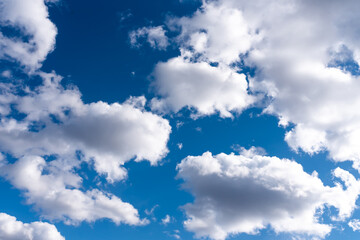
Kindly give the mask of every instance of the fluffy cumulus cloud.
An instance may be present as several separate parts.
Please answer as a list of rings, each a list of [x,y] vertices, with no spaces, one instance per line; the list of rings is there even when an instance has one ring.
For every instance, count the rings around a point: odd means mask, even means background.
[[[359,72],[359,53],[357,23],[360,19],[357,13],[360,6],[358,1],[342,1],[319,2],[294,0],[288,1],[240,1],[225,0],[215,3],[223,6],[238,9],[241,13],[250,33],[256,30],[260,38],[251,41],[249,51],[242,58],[246,65],[257,69],[250,85],[252,92],[260,91],[267,94],[273,101],[266,107],[265,112],[279,116],[281,126],[292,122],[296,126],[288,132],[285,139],[294,150],[300,149],[311,154],[324,150],[328,150],[332,159],[339,161],[351,160],[355,162],[354,166],[358,168],[360,157],[359,147],[360,125],[360,116],[357,110],[360,106],[360,99],[358,93],[360,89]],[[240,42],[248,42],[249,38],[245,36],[240,36],[236,39]],[[238,31],[233,27],[234,32]]]
[[[46,56],[54,47],[57,29],[48,18],[47,6],[43,0],[19,1],[1,0],[0,5],[0,22],[1,26],[0,43],[0,58],[16,62],[25,67],[25,74],[19,74],[26,80],[19,80],[17,71],[6,70],[1,74],[0,93],[0,153],[0,176],[6,179],[15,187],[23,191],[27,202],[40,212],[42,217],[52,220],[61,220],[68,224],[78,224],[83,221],[92,222],[98,219],[107,218],[117,224],[142,225],[149,221],[140,218],[138,212],[131,204],[124,202],[114,195],[97,189],[86,190],[82,183],[83,179],[77,173],[84,162],[93,167],[98,174],[105,177],[109,183],[125,179],[128,174],[123,166],[125,162],[132,160],[138,161],[147,160],[154,166],[168,153],[167,143],[171,129],[168,121],[159,116],[145,110],[146,99],[142,97],[130,97],[126,102],[109,104],[102,101],[86,104],[82,101],[80,92],[73,86],[64,87],[61,83],[62,78],[54,73],[45,73],[38,70]],[[19,239],[21,234],[32,239],[44,239],[30,234],[38,234],[38,230],[31,230],[32,226],[47,226],[43,224],[22,225],[25,230],[21,231],[19,223],[14,224],[19,226],[19,232],[8,237]],[[45,239],[54,239],[47,236],[44,228]]]
[[[188,156],[177,165],[178,177],[184,179],[184,187],[189,190],[195,197],[195,201],[184,206],[188,218],[184,223],[187,230],[194,232],[197,237],[209,237],[213,239],[224,239],[229,235],[240,233],[255,234],[260,230],[270,226],[277,233],[282,232],[324,238],[331,230],[333,226],[321,222],[322,211],[326,207],[333,207],[337,208],[337,214],[332,216],[333,220],[343,220],[351,215],[356,206],[355,203],[360,192],[360,183],[348,172],[339,168],[333,171],[334,177],[340,179],[343,184],[337,181],[333,187],[324,185],[315,172],[310,175],[304,171],[301,165],[291,160],[257,155],[255,151],[245,151],[239,155],[223,153],[213,156],[209,151],[200,156]]]
[[[34,205],[47,219],[59,219],[71,224],[76,224],[82,221],[91,222],[101,218],[108,218],[117,224],[124,223],[135,225],[141,225],[148,222],[139,218],[137,210],[131,205],[123,202],[115,196],[98,190],[84,191],[80,190],[82,179],[75,172],[83,161],[94,165],[96,171],[110,182],[121,180],[126,177],[126,171],[122,166],[125,162],[133,159],[137,161],[147,160],[154,165],[165,156],[168,150],[166,146],[171,129],[167,120],[144,110],[145,97],[131,98],[123,104],[116,103],[112,104],[101,102],[86,104],[81,101],[80,94],[76,88],[63,88],[60,82],[61,78],[53,73],[49,74],[40,73],[38,77],[44,81],[33,89],[19,85],[5,84],[1,90],[8,100],[2,103],[4,110],[1,116],[0,130],[1,151],[19,159],[14,163],[7,163],[5,157],[0,163],[0,174],[11,182],[16,188],[24,190],[28,203]],[[19,119],[14,118],[14,111],[23,116]],[[5,107],[7,103],[10,107]]]
[[[169,44],[168,38],[167,38],[165,29],[161,26],[158,26],[154,27],[143,27],[136,30],[130,32],[129,35],[131,45],[135,47],[139,47],[141,44],[141,40],[145,39],[147,42],[152,48],[161,50],[165,50]]]
[[[240,60],[239,56],[248,52],[253,41],[258,41],[259,36],[255,31],[251,32],[242,14],[238,9],[204,2],[204,6],[190,17],[172,19],[167,22],[169,29],[175,30],[179,29],[180,33],[176,38],[181,54],[180,56],[170,59],[166,62],[158,63],[153,74],[155,91],[160,99],[153,99],[153,108],[165,112],[176,112],[185,107],[192,109],[196,116],[220,113],[221,117],[232,117],[232,112],[238,113],[253,104],[256,98],[248,94],[248,83],[245,75],[240,73],[241,69],[237,66]]]
[[[202,59],[211,62],[221,62],[227,64],[233,63],[239,61],[239,55],[247,53],[250,49],[252,43],[257,41],[260,38],[256,31],[250,28],[244,18],[242,13],[239,9],[216,3],[208,3],[204,1],[203,6],[190,17],[186,17],[170,20],[167,24],[173,28],[180,28],[181,32],[177,38],[181,48],[190,49],[192,50],[194,54],[200,54]]]
[[[54,225],[44,222],[40,222],[24,223],[20,221],[17,221],[15,217],[9,215],[4,213],[0,213],[0,238],[3,240],[62,240],[66,239],[59,233]]]
[[[358,43],[358,28],[360,3],[356,1],[325,1],[277,0],[265,1],[261,0],[247,1],[221,0],[219,1],[203,1],[202,7],[191,16],[170,19],[166,23],[169,29],[179,33],[175,40],[178,44],[182,54],[178,57],[157,65],[154,71],[155,81],[155,92],[159,94],[160,99],[153,99],[155,108],[177,111],[183,107],[194,108],[200,115],[209,114],[219,111],[225,116],[230,116],[229,112],[245,108],[253,103],[247,94],[245,78],[236,82],[242,86],[236,97],[232,96],[233,92],[229,90],[228,71],[233,71],[232,76],[237,76],[239,71],[245,70],[244,65],[254,70],[254,75],[248,79],[250,92],[265,94],[270,100],[265,106],[264,112],[278,116],[280,125],[287,126],[292,123],[294,127],[286,134],[285,139],[294,150],[302,150],[311,154],[325,150],[329,151],[330,157],[337,161],[353,160],[355,167],[360,169],[360,152],[359,148],[360,134],[359,116],[360,98],[358,93],[360,89],[359,70],[360,49]],[[182,74],[172,74],[179,71]]]
[[[295,123],[296,127],[289,131],[285,138],[293,149],[301,149],[309,153],[315,153],[327,149],[333,159],[340,161],[349,160],[360,161],[359,143],[359,128],[360,116],[356,110],[359,106],[360,100],[358,93],[360,85],[356,70],[359,49],[356,43],[357,36],[342,26],[349,24],[357,29],[357,25],[351,24],[359,21],[355,8],[359,10],[360,4],[355,1],[346,1],[342,3],[334,1],[314,3],[310,1],[292,1],[287,4],[283,4],[283,10],[276,10],[271,7],[262,8],[264,19],[255,23],[264,33],[265,41],[254,45],[255,50],[251,52],[248,61],[260,68],[254,80],[254,88],[265,90],[273,99],[272,103],[267,107],[266,112],[279,116],[281,124],[285,125],[289,122]],[[248,15],[254,15],[257,8],[251,3],[248,7]],[[355,69],[348,69],[352,64]],[[276,23],[281,21],[281,25]]]
[[[248,85],[244,74],[240,74],[234,71],[225,65],[212,66],[206,62],[193,62],[186,58],[182,57],[178,57],[157,65],[153,74],[156,79],[154,86],[159,94],[163,98],[151,100],[152,108],[162,112],[167,112],[169,111],[176,112],[185,107],[195,110],[193,116],[208,115],[219,112],[222,117],[231,117],[233,112],[240,112],[255,101],[255,97],[249,96],[247,92]]]
[[[14,60],[31,69],[35,69],[39,67],[41,63],[46,57],[48,53],[54,49],[55,41],[57,30],[54,24],[49,20],[48,15],[47,7],[45,4],[44,0],[31,0],[27,1],[17,0],[0,0],[0,24],[1,28],[0,37],[0,58]]]
[[[9,153],[16,157],[20,157],[24,155],[47,155],[56,154],[60,156],[70,156],[74,158],[77,151],[81,151],[86,161],[93,161],[95,168],[98,173],[106,175],[108,181],[113,182],[126,178],[126,170],[121,167],[125,162],[133,159],[137,161],[148,160],[153,166],[164,157],[168,151],[166,146],[171,129],[168,121],[154,114],[144,110],[145,97],[131,98],[123,104],[115,103],[111,104],[100,102],[85,104],[81,101],[80,94],[76,88],[63,88],[60,83],[61,78],[53,74],[40,74],[44,82],[33,90],[25,90],[25,95],[21,96],[8,92],[10,87],[3,89],[4,93],[13,98],[12,102],[8,103],[20,113],[26,116],[21,120],[15,120],[11,114],[3,116],[0,125],[1,141],[1,150]]]
[[[68,224],[77,224],[83,221],[92,222],[98,219],[105,218],[111,219],[115,224],[125,223],[131,225],[140,225],[148,223],[146,219],[143,220],[139,219],[138,212],[131,204],[123,202],[121,199],[111,194],[105,193],[95,189],[84,192],[80,190],[82,178],[67,168],[66,162],[59,160],[54,160],[50,162],[46,162],[43,158],[36,156],[26,156],[12,164],[8,163],[0,167],[0,174],[12,183],[13,186],[24,191],[28,204],[33,204],[37,210],[41,211],[43,217],[52,220],[61,220]]]

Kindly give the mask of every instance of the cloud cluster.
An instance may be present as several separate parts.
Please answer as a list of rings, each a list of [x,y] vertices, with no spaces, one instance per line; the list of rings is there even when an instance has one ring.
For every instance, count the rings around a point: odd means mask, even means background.
[[[219,240],[224,239],[230,234],[244,233],[255,234],[260,230],[270,226],[277,233],[282,232],[323,238],[331,231],[332,226],[321,222],[322,211],[326,207],[335,207],[339,214],[332,216],[332,220],[343,220],[351,215],[356,206],[355,203],[360,192],[360,183],[348,172],[339,168],[333,171],[333,176],[343,181],[344,186],[337,181],[334,187],[325,186],[315,172],[310,175],[304,171],[301,165],[291,160],[258,155],[253,151],[247,151],[239,155],[223,153],[213,156],[209,151],[200,156],[188,156],[177,165],[178,177],[184,179],[184,187],[189,190],[195,197],[194,203],[190,203],[184,206],[188,218],[184,223],[187,230],[194,232],[197,237],[208,237]]]
[[[166,112],[176,112],[185,107],[192,109],[195,116],[212,114],[219,111],[222,117],[231,117],[233,112],[239,112],[259,100],[262,94],[266,95],[264,113],[276,115],[279,119],[279,125],[290,127],[284,138],[292,149],[313,154],[323,151],[328,151],[331,158],[336,161],[352,160],[354,167],[360,170],[360,115],[358,110],[360,106],[360,86],[359,71],[360,49],[357,43],[360,2],[354,1],[321,1],[279,0],[265,1],[259,0],[249,1],[222,0],[218,1],[203,1],[202,7],[191,16],[167,20],[168,29],[180,32],[176,39],[181,52],[180,56],[157,64],[153,73],[155,91],[160,97],[152,100],[152,108]],[[324,206],[333,206],[339,209],[339,220],[351,215],[358,193],[358,185],[354,177],[339,169],[334,171],[335,176],[340,177],[348,186],[347,190],[342,190],[338,185],[332,188],[324,186],[316,176],[309,176],[301,170],[297,174],[316,182],[309,185],[305,182],[293,188],[287,194],[277,192],[267,186],[258,185],[260,180],[271,184],[279,179],[252,174],[256,177],[242,179],[259,192],[253,192],[238,182],[240,177],[228,176],[227,168],[233,168],[224,159],[237,157],[214,156],[205,153],[202,157],[189,157],[178,166],[179,176],[188,181],[187,185],[196,197],[195,203],[185,206],[189,219],[186,223],[187,229],[196,232],[198,236],[209,236],[216,239],[224,239],[228,234],[242,232],[253,233],[269,224],[278,232],[284,231],[302,233],[323,237],[330,231],[331,226],[319,223],[317,216]],[[267,200],[251,208],[247,204],[257,203],[257,199],[266,199],[261,194],[280,197],[270,209]],[[284,177],[283,183],[278,187],[285,188],[293,182],[284,167],[278,174],[280,178]],[[233,192],[243,192],[253,198],[239,196],[234,203],[229,200]],[[297,192],[310,191],[305,199],[298,203],[302,196]],[[239,72],[248,70],[253,71],[248,79]],[[336,201],[336,194],[343,195],[344,202]],[[300,205],[300,211],[296,213],[290,208]],[[227,76],[236,76],[239,80],[233,81]],[[241,171],[251,171],[241,165]],[[286,161],[277,159],[284,166]],[[232,211],[238,207],[237,215]],[[206,162],[206,166],[201,165],[200,161]],[[255,97],[252,93],[262,93]],[[212,172],[211,166],[218,170]],[[282,202],[281,197],[288,200]],[[226,195],[227,199],[219,197]],[[295,223],[290,226],[285,223]]]
[[[153,72],[155,91],[159,97],[152,100],[153,109],[169,112],[176,112],[185,107],[192,109],[195,115],[207,115],[219,112],[222,117],[231,117],[233,112],[239,112],[252,104],[264,94],[269,100],[264,107],[264,112],[278,116],[280,125],[288,127],[291,122],[294,127],[287,132],[285,139],[291,148],[312,154],[327,150],[331,158],[337,161],[354,161],[354,167],[360,169],[360,152],[359,148],[360,134],[359,116],[360,98],[358,93],[360,89],[359,70],[360,49],[357,43],[360,2],[356,1],[321,1],[317,2],[294,0],[282,1],[278,0],[266,1],[261,0],[247,1],[221,0],[219,1],[204,1],[200,9],[191,16],[166,20],[168,28],[180,34],[175,38],[181,52],[180,56],[158,64]],[[251,68],[254,76],[246,79],[240,72]],[[258,93],[256,98],[253,93]]]
[[[17,0],[0,0],[0,26],[2,26],[2,30],[0,33],[0,58],[14,60],[18,62],[22,65],[28,67],[33,70],[40,67],[42,60],[43,62],[50,51],[54,50],[55,38],[57,34],[57,30],[55,26],[49,19],[47,7],[45,4],[44,0],[31,0],[27,1]]]
[[[297,124],[295,128],[288,132],[285,139],[294,150],[299,148],[309,153],[316,153],[322,150],[329,150],[331,158],[339,161],[352,160],[356,162],[360,160],[359,144],[359,129],[360,116],[357,111],[360,101],[358,93],[360,89],[359,79],[356,72],[358,68],[358,55],[359,49],[356,43],[357,36],[353,33],[359,28],[355,24],[359,19],[355,9],[359,9],[360,5],[355,1],[346,1],[342,3],[336,1],[315,3],[310,1],[292,1],[284,5],[282,10],[271,7],[266,7],[259,9],[253,1],[244,11],[250,16],[261,10],[262,19],[257,19],[254,24],[264,33],[264,41],[254,45],[254,50],[250,52],[248,62],[256,65],[259,69],[253,81],[253,88],[264,91],[274,99],[265,111],[279,116],[281,124],[285,125],[289,122]],[[349,26],[353,27],[355,31],[348,31]],[[354,70],[348,69],[350,65],[354,65]],[[242,3],[233,3],[245,8]],[[269,6],[279,4],[274,1]]]
[[[296,152],[300,149],[311,154],[328,150],[331,158],[337,161],[351,160],[360,172],[360,84],[359,73],[360,49],[357,43],[360,1],[262,0],[220,0],[203,1],[202,7],[191,16],[169,19],[164,26],[139,28],[129,34],[131,45],[138,46],[143,39],[153,48],[165,50],[172,41],[178,44],[180,55],[156,65],[152,74],[154,81],[152,86],[157,97],[151,100],[151,109],[164,113],[178,112],[184,108],[190,109],[194,118],[218,113],[222,117],[231,117],[256,103],[265,94],[269,100],[263,112],[278,116],[281,126],[294,126],[286,133],[285,140]],[[28,204],[32,205],[47,219],[63,221],[68,224],[77,224],[83,221],[92,222],[106,217],[117,224],[143,225],[147,223],[132,205],[109,193],[96,189],[84,190],[77,171],[85,161],[110,183],[126,179],[127,173],[124,164],[130,160],[140,161],[147,160],[154,166],[168,153],[167,144],[171,128],[167,120],[145,109],[146,97],[131,97],[126,102],[109,104],[104,102],[84,103],[76,87],[62,87],[61,78],[54,73],[43,73],[38,71],[46,57],[54,48],[57,29],[48,17],[47,7],[44,0],[0,0],[0,59],[15,61],[31,71],[31,77],[42,81],[36,86],[28,86],[13,78],[11,71],[1,73],[0,94],[0,153],[0,175],[17,188],[23,190]],[[360,191],[360,182],[348,172],[339,168],[333,170],[333,176],[341,180],[333,186],[325,186],[315,172],[310,175],[303,170],[300,164],[289,160],[263,156],[252,150],[235,155],[205,153],[201,156],[188,156],[177,165],[178,177],[184,179],[184,185],[195,197],[194,202],[184,206],[187,217],[184,227],[198,236],[222,240],[231,234],[244,233],[253,234],[269,226],[276,232],[286,232],[324,238],[333,227],[322,221],[323,209],[333,207],[338,211],[331,220],[343,220],[351,216]],[[0,214],[0,237],[6,239],[64,239],[52,224],[38,222],[25,224],[6,214]],[[176,38],[168,40],[165,29],[179,33]],[[356,231],[359,227],[359,220],[351,220],[348,225]],[[172,219],[167,215],[162,222],[168,224]],[[250,68],[253,74],[244,75]]]
[[[19,221],[17,221],[15,217],[9,215],[4,213],[0,213],[0,239],[5,240],[62,240],[66,240],[57,230],[55,226],[48,223],[42,222],[23,223]]]
[[[155,80],[153,85],[158,98],[153,99],[152,103],[153,109],[165,112],[177,112],[184,107],[193,110],[193,116],[209,115],[219,113],[221,117],[232,117],[234,112],[239,113],[254,103],[257,98],[248,93],[248,83],[245,75],[240,73],[241,69],[236,65],[241,54],[246,54],[249,50],[253,41],[258,41],[259,36],[248,27],[240,10],[219,5],[204,3],[203,7],[192,16],[172,19],[167,22],[168,28],[181,31],[176,39],[181,55],[164,62],[158,63],[152,75]]]
[[[7,70],[2,73],[0,87],[0,153],[0,175],[6,179],[15,187],[24,191],[27,203],[33,205],[45,219],[61,220],[68,224],[77,224],[83,221],[92,222],[105,217],[117,224],[142,225],[147,223],[147,219],[140,219],[138,212],[132,205],[109,193],[96,189],[86,190],[82,185],[82,179],[77,173],[83,162],[93,167],[98,174],[105,177],[109,183],[125,179],[127,175],[124,163],[131,160],[139,161],[148,160],[151,165],[156,165],[168,152],[167,143],[171,129],[168,121],[152,113],[145,110],[146,99],[142,97],[130,97],[126,102],[109,104],[101,101],[87,104],[82,101],[80,92],[73,86],[64,87],[61,83],[62,78],[54,73],[45,73],[38,70],[48,53],[53,50],[57,31],[55,25],[48,19],[47,1],[40,0],[22,1],[1,0],[0,5],[0,23],[1,27],[0,40],[0,58],[16,62],[25,67],[24,81],[17,77],[18,73]],[[41,239],[37,236],[31,236],[32,229],[24,231],[28,238]]]
[[[328,150],[331,158],[337,161],[351,160],[355,162],[354,167],[358,168],[360,157],[359,147],[360,131],[360,116],[357,110],[360,106],[359,92],[360,88],[359,74],[359,47],[357,43],[359,18],[357,11],[360,7],[359,1],[333,1],[327,2],[297,1],[241,1],[223,0],[216,3],[210,3],[237,9],[241,12],[244,19],[251,32],[256,30],[261,38],[251,42],[249,50],[242,58],[245,64],[256,69],[255,75],[250,81],[250,87],[253,92],[263,92],[272,99],[270,103],[266,108],[265,112],[279,117],[281,125],[295,124],[294,128],[287,133],[285,139],[294,150],[301,149],[309,154],[317,153],[324,150]],[[248,42],[249,37],[239,36],[237,42]],[[234,32],[238,31],[233,27]]]

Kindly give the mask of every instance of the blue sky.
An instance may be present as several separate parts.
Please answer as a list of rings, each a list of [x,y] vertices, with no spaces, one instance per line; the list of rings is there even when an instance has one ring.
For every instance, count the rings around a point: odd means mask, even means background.
[[[292,240],[313,239],[358,239],[360,227],[358,200],[360,192],[360,127],[359,66],[360,58],[358,12],[360,5],[357,1],[255,1],[216,0],[125,1],[17,0],[0,0],[0,190],[0,240],[85,240],[232,239],[287,239]]]

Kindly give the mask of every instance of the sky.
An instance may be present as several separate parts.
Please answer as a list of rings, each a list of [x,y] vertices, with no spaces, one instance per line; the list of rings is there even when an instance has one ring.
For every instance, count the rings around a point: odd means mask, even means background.
[[[0,0],[0,240],[187,240],[198,239],[221,240],[285,240],[358,239],[360,228],[359,196],[360,192],[360,47],[358,43],[360,32],[360,1],[290,0],[157,0],[153,1],[135,0],[76,1],[72,0]]]

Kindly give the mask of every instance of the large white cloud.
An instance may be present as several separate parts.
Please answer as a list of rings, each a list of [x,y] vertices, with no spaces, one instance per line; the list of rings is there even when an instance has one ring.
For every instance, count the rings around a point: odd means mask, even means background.
[[[150,112],[144,111],[145,97],[131,98],[123,104],[116,103],[110,104],[99,102],[88,104],[84,104],[81,100],[79,92],[75,89],[65,89],[61,86],[59,77],[54,74],[42,74],[45,83],[30,91],[25,96],[11,95],[15,98],[11,103],[13,107],[27,116],[19,122],[10,116],[3,116],[0,125],[0,135],[1,150],[10,153],[16,157],[20,157],[24,155],[48,155],[55,154],[74,158],[76,151],[81,151],[87,161],[93,160],[98,173],[105,174],[109,183],[126,178],[126,170],[121,166],[127,161],[134,159],[137,161],[148,160],[153,166],[168,153],[167,144],[171,130],[168,121]]]
[[[195,55],[200,55],[203,60],[210,62],[221,62],[227,64],[239,61],[239,55],[247,53],[250,49],[253,42],[259,41],[259,36],[256,31],[256,29],[250,29],[242,13],[239,9],[226,6],[225,4],[220,4],[206,3],[205,0],[203,6],[190,17],[185,17],[173,19],[168,21],[168,25],[172,28],[180,28],[182,33],[177,37],[181,48],[191,49]]]
[[[259,36],[255,31],[251,31],[239,10],[222,5],[204,3],[201,9],[197,11],[190,17],[170,19],[167,23],[169,29],[175,30],[180,29],[180,34],[176,37],[176,41],[179,45],[180,55],[165,62],[157,64],[153,73],[155,81],[153,86],[160,99],[153,99],[153,108],[165,112],[176,112],[185,107],[192,109],[195,116],[215,114],[219,112],[222,117],[232,117],[233,112],[240,113],[254,102],[256,98],[248,94],[248,83],[245,75],[238,72],[242,70],[234,64],[240,60],[239,55],[248,53],[252,43],[259,40]]]
[[[271,99],[265,107],[265,112],[279,117],[281,126],[293,123],[295,127],[288,132],[285,139],[294,150],[300,149],[311,154],[328,149],[331,158],[337,161],[353,160],[355,167],[360,169],[360,114],[358,110],[360,106],[360,87],[359,70],[360,48],[358,43],[360,18],[358,12],[360,5],[359,1],[330,1],[274,0],[269,1],[259,0],[250,1],[242,0],[222,0],[218,1],[203,1],[202,7],[190,17],[176,18],[166,21],[169,28],[180,32],[177,38],[182,55],[165,63],[159,63],[154,71],[156,91],[160,96],[160,100],[155,100],[155,106],[165,107],[176,112],[181,107],[193,107],[201,114],[208,114],[225,109],[228,113],[237,109],[232,107],[244,108],[247,104],[237,105],[238,99],[249,99],[245,91],[238,91],[237,97],[232,96],[232,92],[222,84],[228,81],[220,81],[216,88],[212,83],[215,76],[226,79],[226,72],[229,68],[236,72],[241,65],[235,63],[241,62],[246,66],[255,69],[254,77],[249,79],[250,92],[263,92]],[[219,63],[218,67],[203,67],[214,62]],[[224,72],[217,76],[214,72]],[[220,102],[218,98],[226,98]],[[218,91],[211,91],[214,87]],[[228,102],[234,104],[229,107]],[[201,70],[194,71],[202,66]],[[188,90],[183,90],[183,85]]]
[[[323,238],[331,231],[332,226],[321,222],[322,210],[326,207],[334,207],[338,210],[338,214],[332,216],[333,220],[343,220],[351,215],[356,206],[355,203],[360,192],[360,183],[348,172],[339,168],[333,170],[333,175],[343,181],[344,185],[336,183],[334,187],[325,186],[315,172],[310,175],[304,171],[301,165],[291,160],[258,155],[253,151],[246,151],[239,155],[223,153],[213,156],[209,151],[200,156],[188,156],[177,166],[178,177],[184,179],[184,187],[189,190],[195,197],[195,201],[184,206],[188,218],[184,223],[187,230],[194,232],[197,237],[209,237],[213,239],[224,239],[230,234],[245,233],[254,234],[270,225],[277,232],[285,232]]]
[[[22,85],[6,84],[2,85],[1,93],[9,100],[0,102],[5,110],[1,112],[0,132],[1,152],[9,154],[17,159],[14,164],[6,163],[6,157],[2,159],[0,166],[0,174],[8,180],[17,188],[23,190],[28,204],[32,204],[47,219],[61,220],[69,224],[77,224],[83,221],[92,222],[98,219],[107,218],[118,224],[142,225],[147,223],[147,219],[140,219],[138,212],[134,207],[115,196],[95,189],[91,190],[82,190],[82,178],[75,173],[84,161],[92,165],[99,174],[105,176],[108,182],[112,183],[126,178],[127,172],[123,166],[125,162],[132,160],[138,161],[147,160],[153,165],[157,164],[168,152],[167,143],[171,129],[168,121],[144,109],[145,97],[132,98],[121,104],[117,103],[109,104],[102,102],[86,104],[82,102],[79,91],[75,87],[64,88],[61,84],[61,78],[54,73],[39,73],[38,77],[43,81],[40,85],[32,89]],[[24,117],[16,119],[16,114]]]
[[[187,107],[195,110],[193,116],[202,115],[210,115],[219,112],[222,117],[231,117],[233,112],[239,113],[255,101],[255,97],[248,95],[247,91],[248,85],[244,74],[240,74],[223,64],[215,67],[210,65],[206,62],[192,62],[183,56],[171,59],[166,62],[157,64],[153,74],[156,80],[154,86],[157,92],[162,98],[152,100],[152,108],[164,112],[177,112],[184,107]]]
[[[9,215],[4,213],[0,213],[0,239],[5,240],[65,240],[65,238],[59,233],[54,225],[44,222],[40,222],[24,223],[20,221],[17,221],[15,217]]]
[[[358,110],[360,106],[360,99],[359,95],[360,85],[358,74],[359,46],[357,42],[359,29],[358,24],[360,19],[357,13],[360,8],[360,3],[356,1],[268,1],[238,1],[224,0],[219,3],[239,9],[243,14],[245,20],[250,27],[259,31],[263,40],[252,43],[252,47],[245,59],[246,63],[257,68],[254,79],[250,82],[252,91],[264,91],[273,99],[264,112],[276,115],[280,118],[280,124],[286,125],[290,122],[297,126],[288,132],[285,139],[294,150],[301,149],[309,153],[316,153],[323,150],[328,150],[331,158],[338,161],[353,160],[358,169],[360,157],[359,143],[360,137],[360,115]]]
[[[77,224],[83,221],[92,222],[99,219],[106,218],[111,219],[115,224],[125,223],[131,225],[142,225],[148,222],[146,219],[140,220],[138,212],[131,204],[124,202],[116,196],[95,189],[84,192],[80,190],[81,186],[82,178],[75,174],[66,162],[66,160],[54,160],[47,163],[43,158],[36,156],[27,156],[17,160],[14,164],[4,163],[0,167],[0,175],[4,176],[15,187],[25,191],[24,195],[26,196],[28,204],[33,204],[36,209],[40,211],[43,217],[52,220],[61,220],[68,224]]]
[[[168,121],[152,113],[145,110],[146,99],[142,97],[130,97],[126,102],[109,104],[104,102],[99,102],[86,104],[82,102],[80,92],[73,86],[65,88],[61,85],[61,77],[53,73],[44,73],[38,70],[48,53],[53,50],[57,31],[53,23],[49,20],[47,7],[44,0],[18,1],[0,0],[0,23],[2,27],[0,37],[0,58],[15,61],[25,67],[29,79],[35,79],[43,81],[36,86],[30,86],[24,81],[19,80],[9,70],[1,76],[5,81],[0,84],[0,152],[5,153],[0,160],[0,175],[5,178],[15,187],[23,191],[28,204],[32,205],[40,212],[42,217],[53,220],[61,220],[68,224],[77,224],[83,221],[92,222],[98,219],[107,218],[118,224],[142,225],[147,223],[147,219],[140,219],[138,212],[132,205],[111,194],[96,189],[84,190],[82,179],[76,172],[81,167],[81,163],[86,162],[100,174],[105,176],[108,182],[112,183],[126,178],[127,174],[124,163],[131,160],[139,161],[147,160],[154,166],[168,153],[167,143],[171,129]],[[17,161],[8,163],[6,156]]]
[[[17,61],[22,65],[29,67],[31,69],[39,68],[42,61],[44,61],[48,53],[54,49],[55,42],[55,38],[57,34],[57,30],[54,24],[49,20],[47,7],[45,4],[44,0],[30,0],[26,1],[18,0],[0,0],[0,25],[4,28],[2,29],[9,28],[8,32],[2,31],[0,33],[0,58],[12,59]]]

